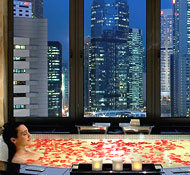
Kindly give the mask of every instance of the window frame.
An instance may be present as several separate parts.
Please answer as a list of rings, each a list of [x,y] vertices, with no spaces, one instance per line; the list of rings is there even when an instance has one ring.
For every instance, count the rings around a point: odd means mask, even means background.
[[[9,108],[8,120],[13,120],[25,123],[32,126],[59,127],[63,127],[68,126],[74,129],[75,125],[79,124],[88,125],[94,122],[109,122],[113,123],[122,122],[129,122],[131,118],[84,118],[84,94],[83,90],[84,86],[83,84],[84,80],[84,22],[84,0],[69,0],[69,19],[70,25],[69,34],[70,40],[69,45],[70,49],[69,64],[70,79],[69,110],[69,118],[55,117],[38,117],[34,118],[26,117],[14,117],[13,114],[13,45],[13,21],[14,23],[13,14],[13,0],[10,1],[8,1],[8,24],[9,28],[8,35],[8,54],[9,52],[8,59],[9,64],[8,69],[9,74],[8,75],[8,91],[9,95],[8,100]],[[147,118],[140,118],[141,124],[153,125],[157,127],[164,126],[181,126],[190,124],[190,118],[172,117],[167,118],[160,116],[160,36],[160,14],[161,0],[146,0],[146,34],[147,32],[146,41],[147,68],[146,81],[147,107]]]
[[[160,69],[158,69],[159,66],[160,68],[160,0],[146,0],[146,30],[147,35],[146,39],[146,43],[148,50],[146,48],[147,62],[148,64],[146,65],[147,71],[146,78],[147,110],[147,117],[145,118],[139,118],[142,124],[156,125],[155,124],[156,119],[160,116],[160,84],[157,80],[161,79],[160,78]],[[78,125],[79,124],[81,123],[91,124],[94,122],[104,122],[117,123],[130,122],[131,118],[132,117],[126,118],[106,118],[108,117],[102,118],[95,117],[89,118],[85,118],[84,115],[84,106],[79,104],[79,121]],[[79,83],[79,89],[83,89],[84,88],[82,83],[80,85]],[[84,101],[84,96],[80,96],[80,101]],[[83,67],[84,67],[84,61],[78,66]],[[83,44],[79,50],[83,50]],[[84,19],[79,19],[84,22]],[[82,82],[85,81],[84,80],[83,76]],[[81,26],[84,26],[83,22]],[[155,59],[151,60],[151,57]],[[84,37],[84,31],[83,34],[83,39]],[[155,67],[157,67],[158,68],[156,70]],[[159,44],[154,44],[154,43],[158,43]],[[156,94],[154,95],[151,94]]]

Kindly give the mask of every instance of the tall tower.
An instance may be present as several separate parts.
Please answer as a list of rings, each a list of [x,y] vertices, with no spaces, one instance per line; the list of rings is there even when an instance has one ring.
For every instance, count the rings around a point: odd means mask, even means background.
[[[173,54],[172,61],[171,66],[172,64],[171,75],[171,107],[172,111],[171,112],[173,117],[181,117],[190,116],[190,4],[190,0],[174,0],[173,3]]]
[[[162,9],[161,12],[161,114],[163,117],[167,117],[171,116],[171,112],[170,89],[170,60],[172,56],[173,52],[173,18],[172,9]]]
[[[48,41],[48,116],[50,117],[54,116],[58,116],[61,117],[62,115],[62,93],[61,89],[62,83],[62,44],[56,41]]]
[[[84,38],[84,105],[85,111],[88,111],[89,107],[89,60],[91,56],[90,52],[91,44],[91,38],[92,37],[88,36]]]
[[[128,68],[127,59],[128,49],[127,44],[127,40],[129,28],[129,10],[127,0],[94,0],[91,9],[91,56],[89,60],[89,107],[90,111],[114,110],[127,109],[127,93],[128,89],[127,84],[127,74]]]
[[[142,34],[142,30],[138,29],[130,29],[129,32],[128,43],[130,56],[129,54],[128,59],[129,69],[128,78],[129,90],[128,97],[129,109],[134,110],[142,110],[143,108],[143,53]]]
[[[69,115],[69,63],[67,62],[63,62],[62,71],[62,117],[68,117]]]

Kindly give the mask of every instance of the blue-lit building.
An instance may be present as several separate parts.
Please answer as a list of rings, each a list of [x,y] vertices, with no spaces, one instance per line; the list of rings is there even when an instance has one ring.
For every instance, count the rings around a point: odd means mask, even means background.
[[[128,78],[129,90],[128,97],[129,109],[135,110],[139,109],[140,111],[143,107],[143,75],[142,77],[143,69],[143,53],[142,34],[142,30],[138,29],[129,29],[128,44],[129,51],[130,55],[128,57],[129,63],[128,61],[129,67]]]
[[[179,116],[183,117],[185,116],[189,117],[190,115],[190,0],[175,0],[177,1],[173,1],[173,52],[172,61],[171,63],[172,67],[171,71],[173,71],[171,74],[171,102],[172,116],[180,117]]]
[[[141,31],[136,32],[135,33],[133,29],[129,30],[129,8],[127,0],[94,0],[91,9],[91,40],[89,64],[89,111],[115,110],[134,109],[139,109],[143,107],[142,90],[142,63],[143,55],[142,42],[142,38]],[[135,87],[135,83],[133,82],[134,78],[130,77],[134,72],[137,68],[138,76],[136,77],[141,77],[140,80],[136,78],[135,82],[139,81],[138,87]],[[132,101],[132,97],[135,91],[136,93],[138,88],[140,95],[135,96],[135,102]],[[137,66],[132,66],[132,60],[139,63]],[[137,88],[136,90],[129,89],[131,88]],[[136,37],[133,41],[132,37]],[[136,39],[139,41],[134,41]]]
[[[48,41],[48,116],[50,117],[55,116],[53,117],[57,116],[61,117],[62,115],[62,93],[61,89],[62,83],[62,44],[56,41]]]

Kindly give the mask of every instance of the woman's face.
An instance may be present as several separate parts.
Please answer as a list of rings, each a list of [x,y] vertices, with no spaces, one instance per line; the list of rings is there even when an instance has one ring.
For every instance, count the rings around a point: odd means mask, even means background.
[[[28,131],[27,127],[24,125],[19,125],[21,126],[17,127],[17,138],[14,138],[13,144],[14,142],[15,146],[27,146],[29,145],[31,140],[31,136],[29,132]]]

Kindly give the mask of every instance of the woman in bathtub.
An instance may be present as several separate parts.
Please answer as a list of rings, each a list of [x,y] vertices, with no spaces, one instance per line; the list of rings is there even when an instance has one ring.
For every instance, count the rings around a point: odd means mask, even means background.
[[[27,163],[27,160],[38,160],[41,156],[42,158],[43,154],[35,152],[33,152],[27,149],[27,146],[30,145],[31,137],[31,136],[27,128],[24,124],[16,122],[7,122],[3,127],[3,138],[5,143],[7,144],[9,152],[8,157],[8,162],[17,163],[22,164]]]

